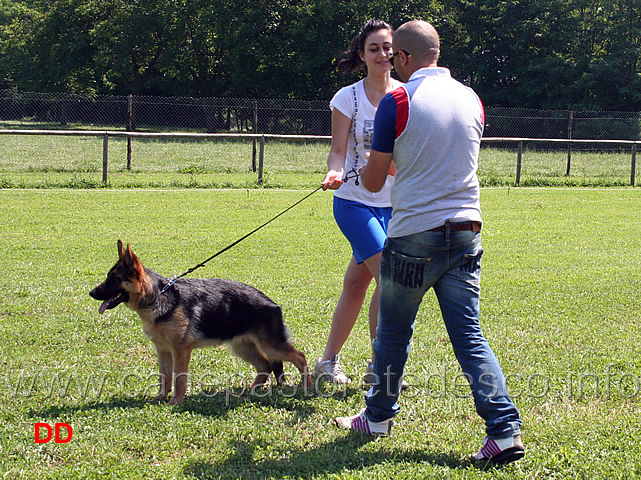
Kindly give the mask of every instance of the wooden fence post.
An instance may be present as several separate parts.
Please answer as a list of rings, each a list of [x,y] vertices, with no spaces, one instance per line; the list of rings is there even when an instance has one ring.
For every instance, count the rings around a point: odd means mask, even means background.
[[[108,180],[108,135],[105,131],[105,133],[103,137],[103,184],[106,184]]]
[[[567,151],[567,157],[566,176],[570,175],[571,164],[571,160],[572,146],[571,142],[568,142]],[[572,140],[573,134],[573,117],[574,111],[571,111],[569,116],[568,133],[568,139]]]
[[[630,184],[631,186],[635,186],[636,166],[636,160],[637,144],[635,141],[632,146],[631,167],[631,171]]]
[[[260,140],[259,162],[258,171],[258,182],[261,186],[263,183],[263,173],[264,159],[265,139],[264,135],[261,135]]]
[[[519,141],[518,144],[517,162],[516,175],[516,185],[519,186],[520,184],[522,161],[523,141]]]
[[[128,98],[128,114],[127,127],[127,131],[133,131],[133,95],[129,93]],[[127,142],[127,170],[131,170],[132,150],[132,138],[128,135]]]

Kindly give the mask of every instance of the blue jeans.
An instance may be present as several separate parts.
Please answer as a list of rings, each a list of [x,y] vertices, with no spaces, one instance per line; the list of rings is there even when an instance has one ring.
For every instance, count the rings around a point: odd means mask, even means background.
[[[518,411],[508,395],[502,370],[479,325],[480,265],[482,249],[480,232],[464,231],[450,232],[447,224],[445,232],[427,231],[403,237],[388,239],[382,254],[380,285],[381,293],[377,337],[374,343],[374,378],[378,379],[368,392],[366,399],[366,415],[372,421],[382,421],[398,414],[399,385],[409,353],[416,315],[424,295],[430,288],[434,288],[455,355],[471,387],[477,413],[485,420],[488,438],[499,439],[519,434],[521,422]]]

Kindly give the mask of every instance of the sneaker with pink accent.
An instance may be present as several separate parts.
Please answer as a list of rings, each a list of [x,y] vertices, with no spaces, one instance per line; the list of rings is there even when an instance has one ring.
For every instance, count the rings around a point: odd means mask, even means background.
[[[343,372],[338,354],[334,354],[329,360],[325,361],[318,360],[311,374],[315,378],[322,379],[335,384],[349,384],[351,380]]]
[[[370,421],[366,416],[364,407],[357,415],[346,417],[337,417],[335,420],[338,425],[349,430],[357,432],[361,432],[367,435],[372,436],[380,435],[381,436],[387,436],[391,433],[391,428],[394,423],[391,418],[380,422],[376,422]]]
[[[489,461],[496,464],[507,464],[520,459],[524,456],[524,449],[520,435],[510,437],[496,440],[485,437],[482,442],[483,447],[471,458],[476,461]]]

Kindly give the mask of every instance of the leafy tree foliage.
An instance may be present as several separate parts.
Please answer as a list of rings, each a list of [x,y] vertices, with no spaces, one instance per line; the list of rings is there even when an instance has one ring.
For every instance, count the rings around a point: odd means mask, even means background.
[[[381,18],[396,26],[415,17],[433,22],[442,36],[441,64],[451,69],[454,75],[477,90],[487,105],[556,109],[641,110],[641,0],[418,0],[361,1],[311,0],[0,0],[0,87],[47,92],[138,94],[274,98],[329,99],[336,89],[355,78],[344,78],[337,73],[335,63],[367,18]]]
[[[488,105],[553,109],[639,110],[641,106],[641,44],[641,3],[637,0],[572,0],[565,2],[546,0],[452,0],[447,6],[454,12],[456,40],[448,57],[447,49],[443,53],[443,60],[452,60],[455,70],[477,90]]]

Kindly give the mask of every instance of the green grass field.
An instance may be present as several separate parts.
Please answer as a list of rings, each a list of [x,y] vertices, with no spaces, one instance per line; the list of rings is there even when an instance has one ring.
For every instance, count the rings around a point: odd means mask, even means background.
[[[258,175],[252,166],[253,148],[251,141],[213,140],[163,140],[135,139],[132,143],[131,169],[127,169],[127,141],[121,138],[111,138],[109,144],[108,188],[254,188],[258,186]],[[0,188],[103,188],[103,145],[101,137],[73,137],[0,135]],[[630,185],[631,169],[631,153],[626,151],[605,153],[596,149],[575,147],[570,175],[566,175],[567,154],[562,145],[558,151],[538,151],[526,145],[523,155],[520,186],[564,186],[605,187]],[[318,185],[324,176],[329,145],[328,141],[290,142],[268,140],[266,144],[262,188],[310,188]],[[517,155],[514,149],[496,148],[489,143],[481,151],[479,166],[479,178],[483,186],[515,186]],[[641,183],[641,169],[636,168],[635,185]]]
[[[197,351],[192,360],[190,394],[179,408],[151,402],[156,382],[155,352],[136,315],[122,305],[102,316],[87,292],[102,280],[117,258],[116,239],[130,242],[145,265],[166,276],[181,273],[290,206],[308,192],[258,189],[215,190],[207,189],[134,190],[94,189],[0,190],[3,232],[0,237],[2,281],[0,291],[0,353],[3,387],[0,391],[0,477],[16,479],[165,478],[438,479],[577,479],[641,477],[641,371],[639,309],[641,284],[638,215],[641,193],[638,189],[571,189],[483,188],[484,223],[482,326],[508,377],[509,388],[522,415],[526,458],[503,468],[482,469],[470,463],[468,456],[479,448],[484,431],[451,350],[433,295],[429,293],[419,313],[408,369],[411,389],[402,396],[398,424],[389,438],[370,441],[334,427],[333,416],[354,413],[363,406],[363,392],[357,385],[344,389],[324,387],[309,396],[296,387],[266,389],[243,396],[245,383],[253,379],[252,369],[221,348]],[[331,217],[331,193],[319,192],[194,274],[235,279],[258,287],[281,304],[296,346],[305,352],[311,364],[322,353],[350,251]],[[344,368],[355,380],[363,373],[369,353],[365,310],[343,351]],[[35,423],[69,423],[74,433],[69,443],[35,444]],[[299,378],[292,366],[286,366],[293,386]]]

